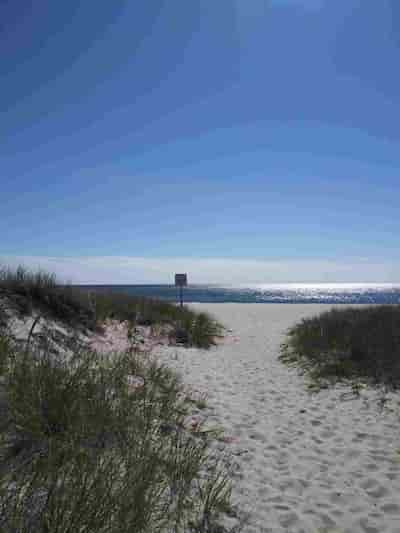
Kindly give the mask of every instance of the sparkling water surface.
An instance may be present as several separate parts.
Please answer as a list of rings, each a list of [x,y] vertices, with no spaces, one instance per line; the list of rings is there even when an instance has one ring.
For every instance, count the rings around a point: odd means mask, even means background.
[[[184,301],[194,303],[289,303],[313,303],[400,304],[400,284],[373,284],[351,283],[343,284],[337,283],[323,284],[287,283],[285,284],[253,284],[234,286],[196,285],[190,285],[183,290]],[[179,293],[174,285],[93,285],[88,287],[96,289],[117,291],[132,295],[143,296],[171,301],[176,301]]]

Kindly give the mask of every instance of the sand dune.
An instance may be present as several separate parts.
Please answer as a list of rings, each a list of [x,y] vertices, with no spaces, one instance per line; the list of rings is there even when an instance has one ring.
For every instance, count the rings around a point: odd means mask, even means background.
[[[400,395],[392,395],[383,409],[374,390],[364,391],[359,399],[344,397],[345,387],[337,387],[312,395],[305,389],[305,379],[294,370],[286,367],[278,361],[279,346],[288,327],[301,319],[331,307],[326,305],[230,304],[199,304],[195,306],[213,314],[230,330],[222,343],[211,351],[191,350],[159,346],[156,350],[159,358],[181,373],[185,382],[208,395],[209,408],[205,412],[209,422],[220,423],[224,428],[229,442],[222,444],[235,460],[233,502],[242,515],[248,512],[248,521],[243,533],[289,532],[296,533],[400,533],[400,434],[399,429]]]

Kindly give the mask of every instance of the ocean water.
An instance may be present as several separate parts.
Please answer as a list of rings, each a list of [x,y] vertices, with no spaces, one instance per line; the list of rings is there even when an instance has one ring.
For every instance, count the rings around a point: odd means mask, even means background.
[[[184,302],[191,303],[199,302],[206,303],[221,303],[226,302],[235,303],[313,303],[374,304],[400,304],[400,284],[395,285],[387,284],[256,284],[245,286],[190,285],[183,289]],[[110,285],[94,286],[89,288],[111,290],[139,296],[143,296],[171,301],[177,301],[179,294],[175,286],[171,285]]]

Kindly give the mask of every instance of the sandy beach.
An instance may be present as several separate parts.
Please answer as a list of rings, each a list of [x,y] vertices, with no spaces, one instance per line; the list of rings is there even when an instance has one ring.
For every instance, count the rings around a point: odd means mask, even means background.
[[[329,305],[247,304],[194,304],[194,308],[212,313],[228,330],[226,336],[218,346],[208,351],[161,346],[155,349],[158,358],[181,373],[184,382],[208,397],[208,408],[202,412],[210,423],[222,425],[229,442],[221,443],[232,456],[236,466],[233,481],[232,503],[242,515],[248,513],[248,521],[242,533],[288,532],[298,533],[400,533],[400,434],[399,429],[400,395],[392,395],[383,408],[376,391],[364,390],[359,398],[348,395],[350,388],[342,386],[312,394],[305,388],[306,380],[294,369],[289,369],[278,361],[279,348],[287,328],[303,318],[328,309]]]

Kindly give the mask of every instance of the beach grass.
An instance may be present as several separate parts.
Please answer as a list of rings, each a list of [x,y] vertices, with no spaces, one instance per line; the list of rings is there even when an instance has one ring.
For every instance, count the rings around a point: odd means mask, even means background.
[[[32,271],[22,266],[15,269],[6,267],[0,268],[0,292],[11,298],[22,314],[30,314],[34,307],[46,316],[54,317],[74,327],[87,328],[93,330],[99,327],[104,320],[111,318],[123,321],[127,320],[136,325],[171,325],[171,337],[184,344],[204,348],[208,348],[214,344],[216,338],[222,334],[222,328],[212,317],[205,313],[198,313],[185,306],[181,307],[169,302],[130,295],[100,288],[96,290],[60,283],[54,274],[43,271]]]
[[[93,314],[87,305],[83,303],[77,292],[72,286],[59,284],[55,275],[41,270],[33,271],[21,266],[14,269],[4,266],[0,268],[0,292],[11,298],[16,307],[21,314],[30,314],[34,307],[44,314],[49,315],[68,324],[75,325],[80,325],[83,327],[93,327]]]
[[[400,385],[400,305],[391,305],[356,308],[333,309],[318,316],[305,319],[289,331],[287,342],[283,344],[280,358],[285,363],[297,365],[304,369],[314,382],[329,382],[334,383],[345,380],[356,382],[361,380],[376,385],[382,385],[391,389],[398,389]]]
[[[188,407],[182,398],[180,381],[171,370],[133,351],[107,358],[85,350],[77,351],[71,359],[57,358],[43,350],[33,349],[20,351],[6,340],[2,346],[3,375],[0,384],[0,398],[2,418],[0,429],[0,530],[6,533],[34,531],[38,533],[76,531],[91,533],[122,533],[127,531],[149,533],[165,531],[203,533],[214,531],[213,525],[220,511],[229,508],[230,486],[225,466],[210,454],[208,441],[184,429],[183,421]]]

